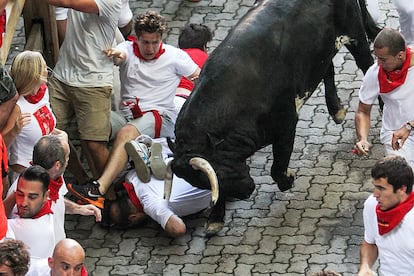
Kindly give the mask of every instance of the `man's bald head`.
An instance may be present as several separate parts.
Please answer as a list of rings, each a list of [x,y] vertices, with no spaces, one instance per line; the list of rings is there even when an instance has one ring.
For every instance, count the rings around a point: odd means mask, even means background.
[[[58,242],[55,247],[53,252],[53,256],[48,259],[49,266],[51,270],[51,276],[62,275],[81,275],[82,268],[84,265],[85,256],[85,252],[81,245],[77,241],[72,239],[67,238]]]

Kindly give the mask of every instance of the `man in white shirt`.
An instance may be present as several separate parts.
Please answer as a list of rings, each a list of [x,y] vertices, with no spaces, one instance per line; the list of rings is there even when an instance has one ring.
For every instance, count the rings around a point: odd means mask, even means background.
[[[57,128],[67,131],[72,119],[76,119],[80,139],[87,153],[89,167],[96,178],[102,173],[109,154],[107,146],[110,133],[110,117],[111,95],[113,80],[113,64],[102,51],[109,48],[113,45],[118,24],[121,6],[121,0],[43,0],[55,6],[68,8],[68,16],[65,37],[60,49],[57,63],[53,69],[53,76],[49,82],[50,100],[53,111],[57,119]]]
[[[56,244],[52,256],[48,258],[48,264],[50,268],[50,276],[61,276],[65,275],[82,276],[88,276],[84,263],[85,259],[85,252],[81,245],[75,240],[66,238],[62,240]]]
[[[69,147],[67,137],[64,132],[61,136],[53,135],[48,135],[41,137],[34,147],[33,154],[33,165],[39,165],[46,169],[50,177],[49,190],[49,198],[51,201],[51,207],[54,213],[54,222],[56,241],[57,242],[66,237],[64,225],[65,221],[65,214],[70,214],[91,215],[95,216],[95,220],[99,222],[101,219],[101,213],[99,209],[91,204],[85,205],[80,205],[67,199],[65,196],[68,191],[63,176],[65,170],[68,162],[69,154]],[[8,207],[8,213],[10,213],[10,208],[14,206],[16,193],[14,193],[16,190],[17,182],[14,182],[10,189],[5,203]]]
[[[13,214],[11,219],[8,220],[8,231],[6,237],[21,240],[28,246],[29,253],[31,258],[29,271],[28,275],[37,275],[30,273],[38,272],[40,276],[47,268],[47,258],[52,254],[56,241],[53,212],[51,209],[51,201],[49,198],[49,189],[48,189],[50,178],[48,172],[43,168],[39,166],[31,166],[24,170],[18,179],[16,193],[16,199],[17,213]]]
[[[187,53],[175,47],[162,43],[162,36],[167,31],[168,27],[164,17],[153,11],[149,11],[136,17],[134,26],[136,37],[121,43],[115,48],[109,48],[105,51],[108,57],[112,58],[115,64],[120,65],[121,89],[121,100],[120,109],[128,123],[119,130],[103,173],[98,179],[89,181],[83,185],[68,185],[68,189],[80,199],[95,205],[105,195],[112,183],[125,167],[128,161],[128,157],[125,147],[126,143],[137,138],[140,134],[144,134],[154,138],[174,136],[174,126],[177,114],[174,102],[177,87],[183,75],[192,80],[198,77],[200,69]],[[142,181],[149,180],[148,173],[144,176],[138,175]],[[163,173],[154,173],[155,176],[159,175],[163,178]]]
[[[411,108],[414,104],[414,93],[412,93],[414,85],[414,56],[410,47],[406,46],[403,36],[396,30],[389,28],[384,28],[377,36],[374,42],[374,52],[377,57],[378,62],[371,66],[365,74],[359,93],[359,104],[355,116],[355,126],[358,140],[354,147],[355,153],[361,156],[367,155],[371,146],[368,139],[371,122],[371,111],[372,107],[376,102],[379,95],[384,103],[380,136],[381,141],[384,146],[386,155],[394,154],[403,156],[414,168],[414,131],[412,131],[414,124],[414,115]]]
[[[410,166],[402,156],[390,155],[378,161],[371,170],[372,182],[374,190],[365,202],[363,211],[364,229],[364,239],[361,245],[360,252],[361,258],[358,276],[369,276],[374,275],[371,269],[378,257],[380,262],[380,274],[388,276],[414,275],[414,202],[414,195],[412,188],[414,179],[413,172]]]
[[[211,200],[211,191],[197,188],[191,185],[183,179],[176,176],[173,177],[172,192],[169,200],[164,199],[164,181],[159,180],[152,176],[149,183],[143,183],[137,176],[135,170],[130,170],[126,176],[123,184],[115,188],[117,197],[115,201],[106,200],[103,215],[103,224],[109,226],[114,226],[120,228],[132,227],[140,224],[148,216],[160,224],[163,229],[172,237],[183,236],[186,232],[186,226],[181,217],[197,213],[209,207]],[[163,158],[167,163],[171,158],[167,157],[171,154],[165,138],[160,138],[153,141],[162,145],[163,153],[162,151]]]

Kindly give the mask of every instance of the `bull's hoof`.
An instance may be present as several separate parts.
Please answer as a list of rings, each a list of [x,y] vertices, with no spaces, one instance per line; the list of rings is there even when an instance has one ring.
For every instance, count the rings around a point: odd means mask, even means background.
[[[224,226],[224,222],[213,222],[211,223],[207,223],[205,233],[206,237],[214,236],[215,235],[222,230]]]
[[[287,172],[287,173],[275,177],[275,180],[277,183],[279,190],[283,192],[288,190],[293,187],[294,177],[295,175],[293,171],[288,169]]]
[[[333,119],[336,124],[340,124],[344,121],[346,114],[346,110],[343,108],[341,108],[336,114],[332,116]]]

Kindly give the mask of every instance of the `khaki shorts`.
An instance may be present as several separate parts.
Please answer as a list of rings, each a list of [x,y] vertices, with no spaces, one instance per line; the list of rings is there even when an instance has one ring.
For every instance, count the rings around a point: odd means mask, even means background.
[[[142,117],[134,119],[127,123],[136,127],[140,134],[145,134],[151,137],[151,138],[155,138],[155,120],[154,116],[152,112],[146,112]],[[160,132],[160,137],[174,137],[174,123],[170,117],[168,115],[164,114],[160,114],[162,119],[161,131]]]
[[[49,86],[50,100],[53,112],[57,119],[57,128],[67,131],[73,118],[76,118],[77,125],[80,139],[94,141],[108,141],[111,130],[110,121],[110,109],[111,105],[110,101],[111,87],[75,87],[67,85],[53,77],[49,80]]]

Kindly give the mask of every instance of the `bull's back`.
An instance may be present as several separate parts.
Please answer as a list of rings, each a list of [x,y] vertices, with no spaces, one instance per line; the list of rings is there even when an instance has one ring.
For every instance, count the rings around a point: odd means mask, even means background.
[[[326,53],[333,49],[334,37],[331,6],[326,3],[331,1],[312,1],[294,0],[292,1],[264,1],[245,15],[224,40],[209,57],[202,71],[200,82],[195,88],[190,106],[200,104],[199,108],[209,105],[216,110],[231,112],[229,103],[235,106],[235,112],[239,111],[241,106],[247,106],[252,113],[270,112],[273,103],[280,94],[293,100],[297,95],[305,92],[310,86],[318,83],[323,75],[324,67],[333,56]],[[331,43],[332,47],[327,48]]]

